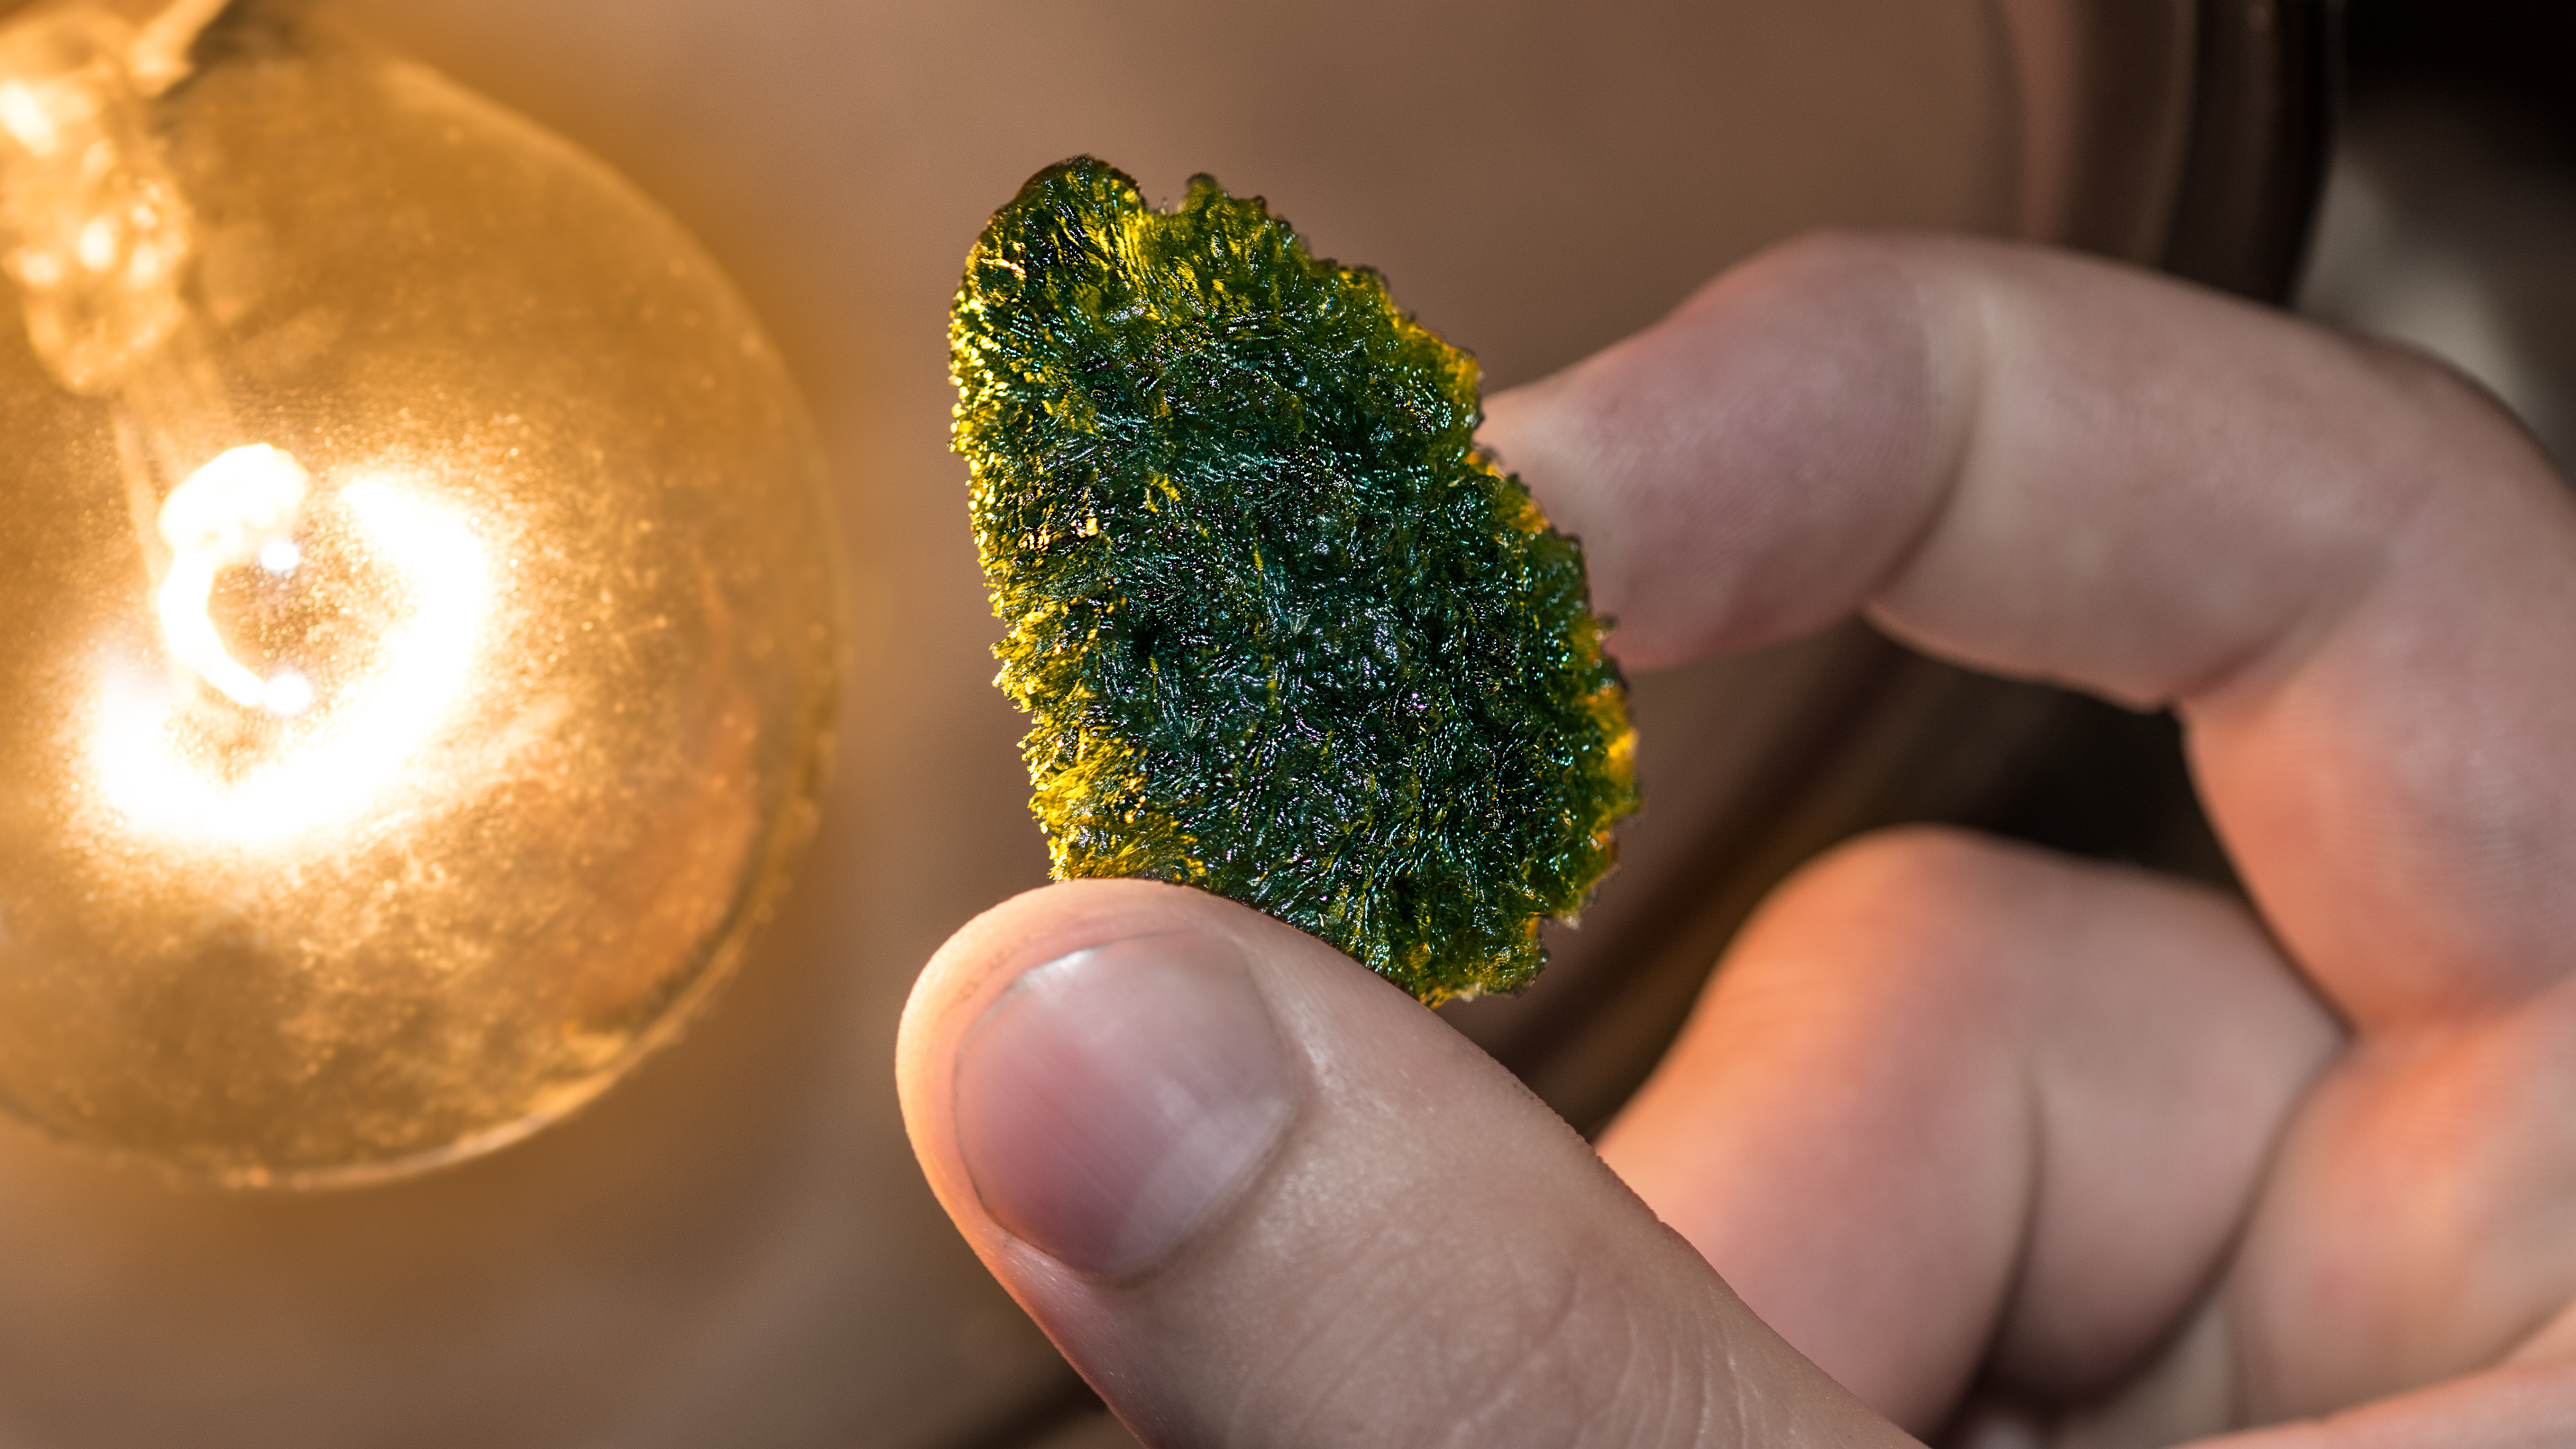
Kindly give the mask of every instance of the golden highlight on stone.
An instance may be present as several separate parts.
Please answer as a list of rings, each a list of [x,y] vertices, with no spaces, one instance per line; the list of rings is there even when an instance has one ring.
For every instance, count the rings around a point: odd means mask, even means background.
[[[997,683],[1033,720],[1022,746],[1057,877],[1139,876],[1190,885],[1242,901],[1331,943],[1428,1003],[1521,988],[1545,961],[1540,921],[1575,914],[1614,860],[1613,824],[1638,805],[1624,687],[1591,611],[1580,544],[1547,524],[1525,487],[1477,450],[1478,366],[1399,309],[1376,272],[1319,259],[1267,205],[1198,176],[1176,209],[1151,209],[1124,172],[1084,156],[1041,171],[993,218],[971,253],[950,317],[958,451],[970,462],[969,512],[1003,637]]]
[[[54,6],[0,26],[0,690],[0,1109],[70,1143],[174,1175],[235,1186],[305,1186],[368,1180],[453,1160],[518,1137],[589,1099],[675,1029],[726,973],[808,831],[827,751],[836,608],[816,446],[781,362],[730,287],[675,226],[610,173],[557,140],[286,5],[172,6],[191,31]]]

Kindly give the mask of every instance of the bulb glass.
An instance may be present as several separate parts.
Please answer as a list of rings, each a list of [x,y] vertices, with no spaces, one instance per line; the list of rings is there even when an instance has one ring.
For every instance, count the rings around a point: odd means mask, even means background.
[[[87,1148],[195,1180],[263,1187],[358,1182],[449,1161],[512,1139],[586,1101],[676,1028],[727,972],[810,827],[828,744],[837,610],[817,447],[780,359],[729,285],[679,229],[615,176],[555,138],[288,5],[188,3],[138,27],[101,10],[56,6],[0,27],[0,574],[0,1069],[0,1110]]]

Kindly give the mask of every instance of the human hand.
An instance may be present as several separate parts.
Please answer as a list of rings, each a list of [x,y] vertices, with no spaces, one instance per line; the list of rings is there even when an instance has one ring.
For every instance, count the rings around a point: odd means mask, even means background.
[[[1856,610],[1933,653],[2182,712],[2202,793],[2261,914],[2201,890],[1948,833],[1903,832],[1847,846],[1785,886],[1740,939],[1675,1051],[1595,1154],[1436,1018],[1322,945],[1221,900],[1144,882],[1079,882],[1021,896],[972,923],[930,965],[907,1013],[898,1066],[909,1128],[935,1189],[978,1252],[1132,1426],[1152,1443],[1903,1443],[1902,1427],[1978,1443],[2155,1444],[2254,1426],[2241,1449],[2559,1442],[2576,1430],[2576,1194],[2576,676],[2576,506],[2528,439],[2474,390],[2425,362],[2136,273],[2062,256],[1919,237],[1795,243],[1728,275],[1662,325],[1546,383],[1495,399],[1488,436],[1586,549],[1620,655],[1643,668],[1798,635]]]

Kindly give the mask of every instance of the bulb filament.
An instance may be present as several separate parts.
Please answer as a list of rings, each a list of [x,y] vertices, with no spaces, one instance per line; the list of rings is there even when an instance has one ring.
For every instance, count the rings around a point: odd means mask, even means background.
[[[401,582],[406,607],[381,637],[378,664],[356,677],[334,680],[332,706],[293,746],[240,774],[205,757],[185,707],[147,674],[111,679],[90,742],[103,800],[128,826],[172,838],[256,845],[383,813],[420,754],[433,745],[474,690],[478,652],[496,592],[492,557],[466,514],[392,478],[365,477],[327,494],[329,509],[344,516],[351,538]],[[205,597],[193,571],[252,561],[266,551],[260,519],[283,518],[290,485],[303,486],[303,472],[282,450],[260,447],[233,450],[249,460],[228,466],[192,497],[176,535],[170,581],[192,574],[185,586],[165,582],[160,600],[168,647],[191,668],[244,705],[291,716],[314,703],[311,683],[285,671],[263,681],[224,651],[205,615]],[[216,466],[210,464],[171,497],[174,503]]]
[[[22,285],[30,344],[57,379],[75,394],[114,397],[145,445],[128,462],[130,485],[146,508],[159,480],[187,473],[157,506],[157,533],[167,558],[145,545],[162,633],[173,658],[240,706],[294,716],[315,702],[312,683],[291,670],[265,680],[231,656],[208,612],[220,572],[255,559],[277,574],[291,573],[299,556],[292,536],[312,480],[293,456],[266,444],[232,447],[189,471],[206,453],[199,440],[228,430],[221,390],[192,375],[181,344],[192,320],[180,288],[192,251],[189,210],[153,139],[144,103],[186,73],[187,45],[222,8],[222,0],[174,0],[138,34],[104,12],[79,8],[0,28],[0,227],[14,243],[0,263]]]
[[[291,536],[311,484],[308,473],[291,455],[266,443],[232,448],[194,472],[161,503],[157,529],[173,555],[156,600],[166,644],[175,658],[243,707],[265,707],[281,715],[299,714],[314,701],[310,682],[287,671],[265,680],[230,655],[209,614],[209,598],[220,571],[256,560],[288,573],[299,553]]]

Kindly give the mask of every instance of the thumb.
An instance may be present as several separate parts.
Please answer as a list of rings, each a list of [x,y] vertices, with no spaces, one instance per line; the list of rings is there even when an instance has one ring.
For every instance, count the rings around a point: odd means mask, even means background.
[[[1773,1445],[1911,1443],[1785,1345],[1540,1102],[1427,1010],[1331,948],[1243,907],[1192,890],[1135,881],[1086,881],[1030,892],[975,920],[938,954],[915,989],[902,1026],[898,1068],[908,1131],[935,1190],[976,1251],[1127,1423],[1149,1444]]]

